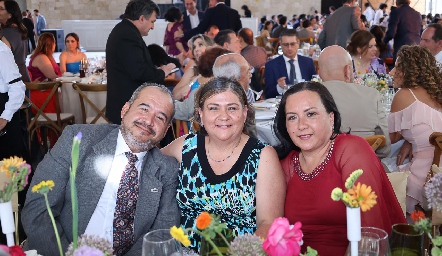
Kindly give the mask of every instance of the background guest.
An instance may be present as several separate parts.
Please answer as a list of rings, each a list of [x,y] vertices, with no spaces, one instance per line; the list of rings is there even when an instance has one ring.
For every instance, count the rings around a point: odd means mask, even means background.
[[[194,117],[202,125],[198,133],[180,137],[161,150],[163,153],[174,157],[181,163],[177,199],[182,212],[181,225],[187,228],[194,226],[196,216],[203,211],[219,215],[222,221],[227,223],[228,227],[233,231],[234,236],[245,233],[255,233],[262,237],[266,237],[269,227],[275,218],[282,216],[285,189],[284,176],[279,166],[277,156],[273,148],[264,144],[258,140],[250,137],[245,133],[248,127],[253,124],[253,109],[248,107],[245,91],[237,81],[222,77],[217,77],[207,83],[198,93],[195,103],[197,110]],[[191,247],[195,249],[199,247],[200,236],[194,233],[191,242]]]
[[[430,144],[428,139],[431,133],[438,131],[442,131],[442,92],[441,88],[442,82],[442,72],[436,64],[436,61],[428,49],[418,46],[402,46],[398,53],[395,67],[390,73],[394,79],[394,88],[403,88],[396,93],[392,102],[391,108],[391,112],[389,116],[389,129],[391,142],[395,143],[403,138],[412,145],[412,160],[406,165],[401,167],[401,171],[411,171],[407,184],[407,197],[406,205],[407,215],[414,211],[415,204],[423,202],[422,190],[433,159],[434,146]],[[409,157],[409,154],[400,153],[401,156],[398,155],[398,162],[402,163],[404,159]]]
[[[165,13],[164,18],[169,22],[167,25],[164,37],[164,42],[163,44],[166,48],[166,52],[171,55],[177,55],[181,54],[185,55],[187,50],[188,50],[187,45],[183,38],[179,37],[183,32],[183,25],[182,23],[183,19],[183,15],[180,10],[176,7],[172,7]]]
[[[350,41],[347,47],[348,51],[352,57],[353,61],[353,65],[355,77],[363,77],[366,73],[385,74],[386,70],[383,60],[377,57],[377,52],[376,41],[374,35],[369,32],[365,30],[358,30],[351,35]]]
[[[37,40],[38,42],[38,37],[40,36],[42,32],[41,30],[46,28],[46,20],[44,16],[40,14],[38,9],[34,9],[34,13],[35,17],[34,21],[35,27],[35,32]]]
[[[242,5],[241,9],[244,11],[244,16],[242,17],[250,18],[252,16],[251,12],[248,7],[247,5]]]
[[[378,25],[374,25],[370,28],[370,32],[375,38],[377,50],[378,50],[376,55],[380,58],[382,59],[389,58],[393,58],[393,53],[390,44],[385,44],[382,39],[385,35],[385,31]]]
[[[29,82],[30,80],[29,75],[26,68],[26,58],[28,53],[28,49],[27,30],[22,21],[22,15],[18,3],[12,0],[4,1],[5,0],[0,0],[0,10],[2,7],[5,11],[0,11],[0,21],[2,28],[2,32],[3,36],[7,39],[10,44],[12,53],[13,53],[15,62],[17,65],[22,78],[21,78],[23,82]]]
[[[81,60],[86,59],[87,61],[87,56],[82,52],[80,50],[80,41],[78,35],[75,33],[68,33],[65,38],[65,42],[66,50],[60,54],[60,69],[62,74],[65,72],[70,72],[74,74],[78,73],[80,69],[80,64]]]
[[[197,4],[197,0],[184,0],[185,8],[186,8],[186,12],[182,13],[184,14],[183,24],[185,32],[186,31],[188,31],[196,27],[197,27],[200,22],[204,17],[204,12],[201,11],[196,8]]]
[[[33,19],[28,18],[28,15],[26,11],[24,11],[22,12],[23,20],[22,18],[23,23],[27,30],[27,34],[28,40],[29,41],[28,46],[28,53],[32,52],[35,48],[36,44],[35,46],[34,27]],[[29,42],[31,45],[29,46]]]
[[[37,47],[31,55],[30,57],[29,66],[27,67],[30,74],[33,82],[40,82],[54,79],[62,75],[59,67],[55,60],[54,61],[53,55],[55,48],[55,39],[52,33],[46,33],[42,33],[38,39]],[[30,92],[32,100],[37,106],[41,106],[49,94],[49,91],[38,91],[34,90]],[[45,108],[45,112],[52,113],[56,113],[55,102],[55,98],[52,99]]]
[[[25,84],[20,80],[21,75],[19,72],[18,68],[14,61],[14,57],[9,47],[0,40],[0,62],[1,66],[0,71],[0,131],[0,140],[0,159],[8,158],[12,156],[22,156],[23,143],[22,134],[22,130],[20,126],[20,119],[18,110],[22,104],[25,96]]]
[[[214,45],[214,41],[210,38],[205,35],[200,34],[193,37],[189,40],[191,47],[192,53],[195,59],[195,65],[191,68],[187,68],[180,81],[175,87],[172,92],[175,100],[182,100],[189,94],[193,87],[196,88],[200,85],[193,85],[192,81],[195,81],[195,78],[199,75],[197,67],[198,63],[198,60],[205,51],[208,46]]]
[[[303,82],[292,87],[283,94],[275,119],[274,129],[281,144],[277,149],[286,178],[287,185],[284,214],[292,225],[298,221],[302,222],[303,238],[303,251],[309,246],[316,249],[321,256],[344,255],[348,244],[347,236],[346,207],[342,202],[334,202],[330,197],[331,191],[337,187],[343,188],[346,180],[352,172],[358,169],[363,169],[363,174],[357,181],[370,187],[377,195],[376,204],[367,212],[361,212],[361,225],[382,228],[389,234],[392,224],[403,223],[405,219],[392,187],[379,160],[370,146],[362,137],[340,133],[341,120],[339,111],[330,93],[322,84],[314,82]],[[358,155],[364,155],[363,159],[354,157]]]

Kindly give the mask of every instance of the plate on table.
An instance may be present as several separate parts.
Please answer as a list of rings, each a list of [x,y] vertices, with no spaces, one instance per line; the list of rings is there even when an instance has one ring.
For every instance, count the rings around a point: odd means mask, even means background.
[[[75,77],[73,76],[79,77],[79,73],[76,73],[74,74],[70,72],[64,72],[63,75],[63,77]]]
[[[253,107],[258,108],[269,108],[274,107],[276,103],[274,102],[270,102],[263,101],[259,102],[256,102],[252,103]]]
[[[63,77],[65,76],[56,78],[57,81],[66,82],[80,82],[81,80],[81,78],[79,77]]]
[[[275,116],[275,112],[271,111],[256,111],[255,114],[255,119],[258,120],[266,120],[273,119]]]

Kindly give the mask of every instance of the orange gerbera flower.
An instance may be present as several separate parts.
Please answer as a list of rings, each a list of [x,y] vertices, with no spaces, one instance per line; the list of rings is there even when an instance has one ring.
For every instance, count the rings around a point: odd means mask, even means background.
[[[205,212],[202,212],[196,219],[196,226],[199,230],[203,230],[207,228],[210,224],[212,220],[212,218],[209,213]]]
[[[425,214],[421,211],[413,211],[410,216],[413,221],[415,222],[419,222],[421,220],[426,219],[426,218]]]
[[[355,198],[358,202],[361,209],[364,212],[371,209],[376,203],[376,199],[377,197],[374,191],[372,191],[371,187],[364,184],[362,184],[358,182],[358,184],[352,188],[348,190],[348,192],[351,198]]]

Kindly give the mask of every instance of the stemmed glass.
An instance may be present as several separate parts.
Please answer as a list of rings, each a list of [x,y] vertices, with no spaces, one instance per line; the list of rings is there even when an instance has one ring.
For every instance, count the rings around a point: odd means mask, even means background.
[[[155,230],[148,233],[143,237],[142,256],[149,256],[153,255],[158,256],[182,256],[182,249],[180,243],[173,238],[170,233],[170,229],[158,229],[160,230]]]
[[[372,227],[361,227],[361,239],[358,243],[358,256],[390,256],[391,254],[388,238],[388,234],[383,230],[378,228]],[[350,255],[350,244],[347,249],[346,254],[348,256]]]
[[[256,95],[255,98],[257,102],[261,97],[262,93],[263,95],[263,90],[262,90],[258,92],[252,89],[250,90]]]

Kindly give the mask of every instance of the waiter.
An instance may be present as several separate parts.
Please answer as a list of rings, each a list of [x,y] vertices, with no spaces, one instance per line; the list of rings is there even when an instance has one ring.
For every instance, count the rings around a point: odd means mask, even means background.
[[[0,31],[0,58],[0,138],[0,161],[11,156],[21,156],[23,146],[22,131],[20,126],[18,110],[23,103],[25,92],[25,84],[22,82],[20,74],[12,53],[9,47],[5,44]]]

